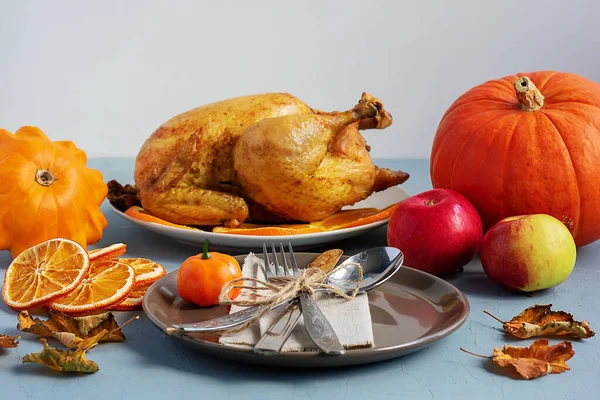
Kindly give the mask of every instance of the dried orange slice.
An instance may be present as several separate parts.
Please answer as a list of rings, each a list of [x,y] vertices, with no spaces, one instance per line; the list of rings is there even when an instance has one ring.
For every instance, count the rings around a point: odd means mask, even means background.
[[[133,218],[145,221],[147,222],[151,222],[167,226],[186,229],[191,229],[195,230],[197,229],[188,226],[177,224],[172,223],[159,218],[154,216],[150,214],[145,210],[141,207],[137,206],[132,206],[126,210],[125,214]]]
[[[132,267],[114,260],[91,262],[87,275],[73,291],[55,301],[48,303],[49,308],[69,314],[87,312],[102,309],[111,306],[120,302],[127,297],[134,286],[135,282],[135,272]]]
[[[166,272],[163,266],[148,259],[142,258],[119,258],[115,261],[131,266],[135,272],[135,286],[143,285],[147,283],[152,283],[164,276]]]
[[[109,260],[116,257],[120,256],[126,253],[127,245],[122,243],[117,243],[106,247],[92,250],[88,252],[89,256],[91,262],[102,260]]]
[[[143,297],[150,286],[153,282],[137,286],[131,291],[126,299],[120,303],[116,305],[111,306],[109,310],[118,311],[128,311],[137,310],[142,308]]]
[[[2,293],[2,297],[6,304],[12,308],[18,310],[32,308],[67,294],[76,288],[87,275],[90,265],[88,254],[84,248],[76,242],[67,239],[55,238],[41,243],[23,251],[15,258],[6,270]]]

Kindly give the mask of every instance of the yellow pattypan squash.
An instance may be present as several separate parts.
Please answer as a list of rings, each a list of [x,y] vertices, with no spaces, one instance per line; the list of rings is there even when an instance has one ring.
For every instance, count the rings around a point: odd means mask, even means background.
[[[108,222],[99,208],[107,195],[108,189],[100,172],[86,167],[87,155],[70,141],[51,141],[39,128],[24,126],[14,134],[0,128],[0,250],[9,250],[14,258],[24,250],[51,238],[60,237],[72,240],[85,247],[99,241]]]

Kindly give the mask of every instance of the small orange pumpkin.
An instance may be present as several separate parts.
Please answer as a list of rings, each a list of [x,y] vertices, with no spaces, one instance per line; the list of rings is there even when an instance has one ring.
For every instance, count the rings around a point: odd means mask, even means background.
[[[38,127],[24,126],[14,134],[0,128],[0,250],[9,250],[14,258],[26,249],[47,240],[58,237],[69,239],[78,243],[85,248],[89,244],[97,242],[108,222],[99,207],[107,195],[108,189],[100,172],[86,167],[87,155],[70,141],[51,141]]]
[[[564,222],[574,237],[577,246],[582,246],[600,239],[600,84],[571,73],[543,71],[510,76],[486,82],[473,88],[458,98],[444,114],[434,139],[430,161],[432,187],[454,189],[469,199],[479,212],[486,230],[498,221],[506,217],[527,214],[549,214]]]
[[[242,274],[240,265],[234,257],[223,253],[214,252],[208,253],[208,241],[205,240],[202,253],[188,258],[182,263],[178,271],[177,278],[178,293],[183,300],[197,305],[203,307],[218,305],[221,291],[226,284],[234,279],[241,278]],[[229,298],[233,300],[241,293],[239,287],[231,290],[227,294]]]

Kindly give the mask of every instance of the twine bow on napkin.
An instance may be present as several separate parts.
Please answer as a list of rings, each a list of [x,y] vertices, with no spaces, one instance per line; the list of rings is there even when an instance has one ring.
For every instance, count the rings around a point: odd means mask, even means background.
[[[220,305],[231,305],[240,307],[257,306],[263,306],[259,313],[244,325],[221,331],[225,332],[236,332],[244,329],[259,319],[274,306],[281,303],[295,298],[304,293],[314,297],[318,290],[325,290],[331,294],[341,297],[348,301],[354,299],[358,293],[362,282],[362,266],[358,263],[350,263],[358,269],[358,277],[355,287],[350,293],[331,284],[327,283],[327,279],[341,269],[347,268],[349,264],[341,265],[327,272],[317,268],[311,267],[301,270],[300,275],[292,276],[279,276],[264,280],[252,277],[245,277],[237,278],[229,282],[222,288],[219,298]],[[228,294],[239,290],[239,294],[232,300]],[[245,282],[251,283],[249,286]]]
[[[245,259],[241,269],[243,278],[231,282],[221,293],[227,293],[236,286],[243,291],[233,300],[223,298],[224,304],[231,304],[230,314],[240,311],[252,304],[261,308],[259,317],[244,326],[219,334],[219,343],[234,347],[251,348],[266,334],[270,334],[271,325],[282,316],[282,311],[278,308],[271,310],[273,304],[284,294],[290,299],[304,291],[311,293],[321,310],[332,326],[344,348],[348,349],[372,347],[374,343],[369,297],[365,292],[360,291],[361,280],[358,281],[351,292],[342,292],[338,295],[334,291],[338,287],[331,287],[325,279],[340,270],[341,266],[329,272],[305,269],[301,275],[294,277],[266,277],[263,258],[251,253]],[[282,347],[281,352],[297,352],[320,351],[306,332],[302,317]],[[357,277],[361,279],[362,269]]]

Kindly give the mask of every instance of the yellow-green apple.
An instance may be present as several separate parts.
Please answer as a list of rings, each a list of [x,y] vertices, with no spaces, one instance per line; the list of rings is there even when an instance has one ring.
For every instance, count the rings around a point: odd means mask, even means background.
[[[550,215],[542,214],[533,214],[506,218],[498,222],[487,231],[482,241],[481,248],[481,262],[487,276],[496,283],[509,289],[525,292],[531,292],[556,286],[566,280],[574,268],[576,260],[576,246],[571,233],[563,223]]]
[[[438,188],[414,195],[400,202],[393,211],[388,224],[387,237],[387,245],[399,248],[404,253],[404,262],[407,266],[425,271],[438,276],[461,269],[477,255],[483,234],[482,229],[482,222],[478,213],[475,208],[462,194],[450,189]]]

